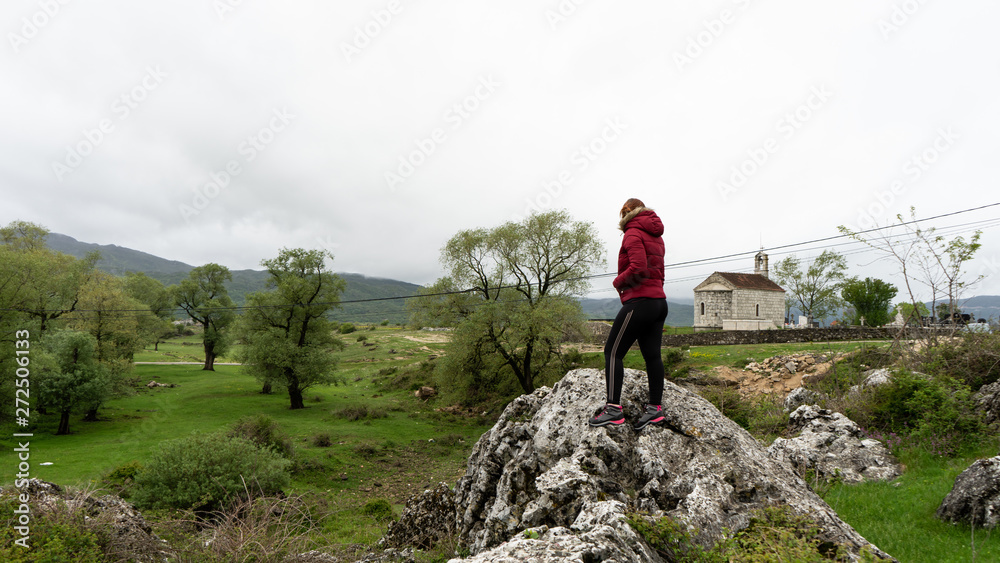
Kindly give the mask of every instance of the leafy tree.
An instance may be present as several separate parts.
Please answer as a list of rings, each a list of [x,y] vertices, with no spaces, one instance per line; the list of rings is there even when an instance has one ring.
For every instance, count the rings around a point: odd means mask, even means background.
[[[432,286],[418,288],[416,298],[408,301],[407,306],[410,317],[410,325],[417,327],[430,326],[441,326],[452,327],[458,325],[462,320],[470,315],[482,301],[482,297],[473,294],[464,288],[460,288],[452,278],[445,277],[438,279]]]
[[[841,295],[844,300],[854,307],[854,318],[851,320],[852,324],[863,324],[869,326],[882,326],[891,321],[893,317],[890,307],[892,299],[896,296],[898,289],[892,285],[881,280],[868,277],[862,280],[855,277],[847,280],[842,284]]]
[[[920,325],[923,318],[931,316],[931,312],[925,304],[921,302],[917,303],[916,306],[908,302],[900,302],[896,304],[896,308],[902,313],[904,319],[909,323]]]
[[[70,325],[73,329],[88,332],[96,339],[97,347],[96,352],[98,361],[107,362],[124,359],[131,360],[135,351],[142,345],[138,332],[139,325],[137,318],[141,313],[149,314],[147,307],[128,296],[122,280],[103,272],[96,272],[81,289],[79,299],[79,310],[73,313],[70,319]]]
[[[28,251],[29,267],[25,274],[32,280],[32,291],[26,306],[26,311],[30,317],[38,321],[39,333],[44,333],[54,322],[78,309],[82,289],[96,272],[95,265],[99,258],[99,253],[93,252],[82,260],[65,254],[54,252],[45,249]]]
[[[99,252],[90,253],[83,261],[65,254],[52,251],[45,246],[45,239],[49,232],[45,227],[25,221],[15,221],[0,229],[0,242],[9,255],[18,257],[18,270],[22,286],[22,296],[19,306],[36,323],[37,333],[40,337],[59,318],[75,309],[79,300],[79,292],[95,269],[95,265],[99,258]]]
[[[420,312],[445,324],[458,323],[442,367],[443,375],[453,381],[463,381],[473,390],[481,384],[498,385],[503,373],[512,374],[525,393],[534,391],[536,377],[551,362],[559,357],[559,345],[566,330],[579,329],[582,318],[578,302],[570,297],[585,291],[588,285],[585,277],[596,268],[605,266],[604,250],[592,224],[575,221],[563,210],[532,215],[519,222],[509,222],[493,229],[472,229],[459,232],[450,239],[442,250],[441,260],[448,274],[434,285],[434,290],[463,288],[466,294],[422,298],[415,301]]]
[[[74,412],[84,409],[89,411],[105,401],[112,391],[109,371],[97,358],[97,340],[86,332],[63,330],[52,334],[44,341],[50,357],[39,356],[34,372],[38,373],[39,401],[46,409],[59,413],[60,419],[56,435],[69,434],[70,415]]]
[[[38,337],[37,333],[28,325],[27,316],[23,309],[31,291],[30,281],[24,275],[28,256],[6,245],[0,244],[0,366],[12,374],[14,369],[13,364],[15,353],[14,341],[24,338],[16,336],[17,331],[28,330],[31,337]],[[0,378],[0,397],[15,397],[14,376]],[[5,409],[6,412],[0,411],[0,421],[12,420],[14,414],[13,409]]]
[[[127,392],[129,379],[134,369],[133,356],[143,345],[139,327],[139,318],[150,315],[146,306],[126,295],[123,280],[103,272],[95,272],[80,290],[79,307],[69,316],[68,325],[72,329],[89,333],[95,340],[95,358],[109,370],[111,383],[116,391]],[[101,402],[95,402],[86,413],[84,421],[96,421]]]
[[[20,220],[16,220],[3,227],[0,227],[0,243],[13,250],[20,251],[31,251],[44,250],[46,246],[45,240],[49,233],[48,229],[40,225],[31,222]]]
[[[333,256],[324,250],[283,249],[277,258],[261,262],[269,274],[269,291],[252,293],[247,299],[248,308],[241,318],[237,329],[243,344],[238,356],[246,371],[265,384],[278,383],[287,387],[291,409],[304,409],[303,390],[315,385],[335,383],[333,370],[337,360],[332,351],[343,347],[340,340],[333,336],[334,327],[326,315],[337,306],[345,284],[342,279],[326,268],[325,261]]]
[[[172,288],[174,303],[179,307],[194,321],[203,327],[203,347],[205,355],[205,363],[203,369],[213,371],[216,357],[224,352],[228,343],[224,332],[235,319],[235,306],[226,289],[225,283],[233,278],[228,268],[214,263],[210,263],[193,269],[188,278]]]
[[[174,302],[169,290],[158,280],[152,278],[141,272],[127,274],[124,278],[124,287],[128,296],[149,308],[149,313],[141,312],[137,313],[138,327],[142,341],[154,343],[154,350],[158,350],[158,345],[161,340],[175,333],[170,321],[173,317]]]
[[[800,262],[793,254],[777,263],[774,272],[775,277],[788,293],[789,297],[803,314],[813,319],[820,319],[835,313],[843,304],[839,294],[840,283],[844,280],[847,263],[843,256],[833,251],[825,250],[803,272]]]
[[[25,329],[21,324],[26,317],[24,310],[25,305],[29,298],[31,290],[30,280],[24,275],[29,259],[24,253],[15,250],[5,245],[0,245],[0,344],[0,360],[4,359],[3,355],[14,347],[5,345],[14,339],[14,331]]]

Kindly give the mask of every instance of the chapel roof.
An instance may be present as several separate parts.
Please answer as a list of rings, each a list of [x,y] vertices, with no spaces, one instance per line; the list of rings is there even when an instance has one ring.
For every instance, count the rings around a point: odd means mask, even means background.
[[[739,273],[725,272],[715,272],[715,274],[720,276],[731,283],[737,288],[744,289],[752,289],[785,292],[782,288],[768,278],[760,274]]]

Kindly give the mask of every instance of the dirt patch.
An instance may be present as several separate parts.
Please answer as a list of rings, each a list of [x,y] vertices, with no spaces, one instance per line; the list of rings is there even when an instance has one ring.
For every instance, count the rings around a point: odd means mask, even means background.
[[[787,379],[777,375],[763,375],[724,366],[719,366],[713,369],[713,375],[720,379],[735,383],[740,394],[744,396],[771,395],[778,395],[783,397],[796,388],[800,387],[802,382],[802,374],[790,374]]]
[[[577,349],[580,353],[603,352],[604,350],[604,346],[600,345],[584,343],[567,343],[560,346],[561,351],[565,353],[568,349],[573,348]]]
[[[713,375],[719,379],[734,383],[742,396],[774,395],[783,398],[791,391],[802,386],[804,381],[824,375],[832,368],[835,359],[823,355],[797,354],[790,356],[776,356],[760,362],[752,362],[744,369],[721,366],[713,368]]]
[[[428,332],[426,335],[422,334],[418,336],[408,335],[404,335],[403,337],[414,342],[427,343],[446,343],[451,340],[450,333],[442,331],[443,332]]]

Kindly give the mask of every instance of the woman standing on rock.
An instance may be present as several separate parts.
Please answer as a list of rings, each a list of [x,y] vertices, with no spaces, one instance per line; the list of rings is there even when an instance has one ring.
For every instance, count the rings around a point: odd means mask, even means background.
[[[623,305],[613,324],[604,350],[607,391],[607,403],[589,422],[590,426],[618,425],[624,423],[623,410],[620,401],[624,376],[623,357],[637,340],[646,365],[649,385],[649,400],[644,413],[633,427],[638,431],[650,424],[663,423],[662,398],[664,383],[664,369],[661,354],[662,330],[668,310],[663,286],[665,249],[662,237],[664,228],[660,218],[639,199],[629,198],[620,211],[620,228],[624,234],[618,260],[618,274],[613,283]]]

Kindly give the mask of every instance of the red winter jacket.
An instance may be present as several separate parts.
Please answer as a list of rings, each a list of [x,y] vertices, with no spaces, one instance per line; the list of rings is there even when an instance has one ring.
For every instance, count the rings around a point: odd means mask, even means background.
[[[618,260],[618,274],[612,285],[618,290],[622,304],[631,299],[642,297],[651,298],[666,298],[663,290],[664,276],[664,262],[665,248],[662,238],[664,228],[660,219],[652,209],[640,207],[627,214],[621,221],[620,225],[624,233]]]

